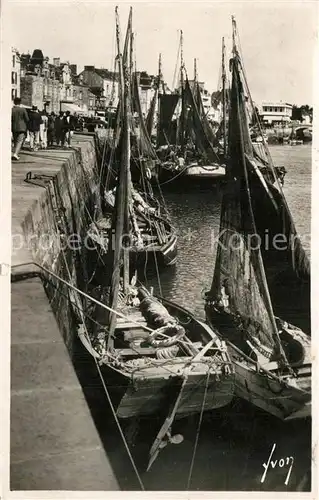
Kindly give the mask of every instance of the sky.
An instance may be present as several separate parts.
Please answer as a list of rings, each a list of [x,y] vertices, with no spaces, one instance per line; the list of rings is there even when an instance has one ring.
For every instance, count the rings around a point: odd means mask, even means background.
[[[221,63],[221,38],[225,37],[228,59],[231,51],[231,15],[235,15],[247,77],[253,99],[258,103],[262,101],[282,101],[297,105],[306,104],[312,105],[314,55],[319,21],[316,1],[246,1],[231,2],[221,1],[171,3],[166,1],[158,2],[118,3],[123,38],[130,4],[133,8],[133,30],[135,34],[136,68],[156,75],[159,51],[162,55],[162,68],[165,81],[171,86],[176,65],[180,28],[184,34],[184,58],[189,77],[193,77],[193,61],[196,56],[199,78],[211,92],[217,89]],[[115,3],[106,0],[32,1],[22,1],[6,0],[4,14],[10,24],[10,43],[21,52],[31,52],[38,47],[52,60],[54,56],[78,65],[78,72],[82,70],[84,65],[93,65],[110,69],[114,66],[115,44]]]

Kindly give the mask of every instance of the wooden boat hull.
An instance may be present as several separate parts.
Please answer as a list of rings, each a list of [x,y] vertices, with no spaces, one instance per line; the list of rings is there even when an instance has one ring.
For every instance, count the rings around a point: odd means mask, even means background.
[[[228,340],[231,327],[226,314],[219,314],[210,307],[206,307],[206,317],[209,324],[217,329],[217,333],[226,341],[228,348],[235,370],[235,396],[241,398],[284,421],[311,417],[311,367],[306,365],[300,369],[300,377],[297,384],[285,384],[275,376],[267,375],[267,371],[260,370],[257,364],[252,361],[250,362],[241,350]]]
[[[160,184],[178,183],[179,184],[189,184],[195,181],[200,182],[205,182],[210,181],[215,182],[223,179],[225,175],[225,168],[222,166],[217,167],[215,166],[203,166],[195,164],[181,170],[173,170],[163,167],[159,168],[158,180]]]
[[[132,246],[129,253],[131,264],[138,268],[145,267],[145,265],[157,266],[162,267],[171,266],[175,264],[177,259],[177,237],[175,232],[173,229],[164,242],[160,244],[159,242],[151,243],[140,248],[138,247]],[[90,249],[95,249],[98,257],[96,264],[105,268],[109,268],[113,258],[113,253],[108,251],[108,238],[106,234],[101,233],[101,237],[97,238],[91,239],[90,245]],[[92,231],[92,235],[97,231]]]
[[[155,264],[155,259],[159,266],[171,266],[175,264],[177,259],[177,239],[176,235],[172,235],[166,243],[160,246],[159,245],[154,248],[151,248],[146,250],[136,251],[133,248],[131,252],[132,258],[137,258],[137,267],[143,266],[148,263]]]
[[[170,355],[169,349],[161,348],[163,355],[150,358],[158,348],[151,347],[147,348],[133,348],[119,340],[121,348],[116,351],[119,356],[119,362],[106,362],[101,364],[101,370],[105,381],[113,394],[112,400],[116,401],[116,410],[119,418],[124,419],[150,415],[169,408],[179,392],[185,380],[182,397],[176,413],[177,418],[200,412],[205,398],[204,410],[212,410],[226,405],[232,400],[235,387],[235,373],[226,346],[208,326],[191,315],[188,311],[173,303],[164,299],[157,297],[158,301],[164,305],[170,315],[178,319],[180,324],[185,326],[190,342],[200,342],[203,347],[203,355],[189,354],[175,357]],[[120,318],[116,327],[116,338],[134,338],[134,331],[139,336],[145,322],[142,315],[140,319],[133,315],[135,324],[128,323],[124,318]],[[139,352],[144,349],[144,357],[141,365]],[[89,350],[88,346],[82,338],[83,345]]]
[[[293,387],[286,387],[274,380],[270,380],[260,372],[258,373],[256,367],[240,360],[238,352],[228,343],[229,352],[235,367],[235,382],[236,386],[235,391],[236,396],[243,399],[269,413],[285,421],[300,418],[307,418],[311,416],[311,401],[308,400],[308,395],[302,392],[297,388]]]
[[[180,377],[173,378],[167,371],[167,377],[144,377],[136,378],[134,381],[130,381],[117,409],[117,414],[119,418],[129,418],[137,415],[144,416],[154,414],[162,409],[167,400],[167,393],[175,388],[176,393],[180,384]],[[207,370],[198,374],[194,374],[190,375],[184,388],[182,399],[176,414],[176,418],[184,417],[199,412],[203,403],[205,392],[207,374]],[[234,385],[234,378],[230,375],[216,378],[212,374],[208,380],[206,400],[204,407],[205,411],[219,408],[228,404],[233,399]]]

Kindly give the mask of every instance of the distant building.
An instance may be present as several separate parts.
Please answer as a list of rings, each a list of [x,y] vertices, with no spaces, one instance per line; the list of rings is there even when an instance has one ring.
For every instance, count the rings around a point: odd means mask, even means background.
[[[119,95],[118,74],[106,69],[99,69],[94,66],[85,65],[83,71],[78,76],[78,81],[89,87],[90,91],[95,95],[96,109],[104,109],[110,106],[112,107],[116,107],[118,103]]]
[[[88,87],[77,81],[76,72],[76,65],[72,65],[67,62],[61,62],[59,58],[54,58],[51,65],[48,57],[44,57],[41,49],[35,49],[32,55],[23,53],[20,58],[21,64],[21,91],[20,93],[22,104],[29,106],[36,105],[40,110],[45,109],[49,112],[53,111],[57,113],[61,108],[61,103],[65,104],[69,104],[70,111],[87,114],[90,109],[90,104],[92,97]]]
[[[20,84],[21,72],[20,55],[17,49],[13,48],[12,49],[12,53],[11,74],[11,94],[12,102],[16,97],[20,97]]]
[[[148,73],[144,71],[140,72],[137,72],[138,81],[139,85],[139,91],[141,107],[143,115],[147,115],[154,93],[155,77],[152,75],[148,75]]]
[[[261,109],[259,113],[261,118],[264,125],[269,126],[283,125],[291,121],[292,111],[292,105],[281,101],[279,102],[262,102]]]

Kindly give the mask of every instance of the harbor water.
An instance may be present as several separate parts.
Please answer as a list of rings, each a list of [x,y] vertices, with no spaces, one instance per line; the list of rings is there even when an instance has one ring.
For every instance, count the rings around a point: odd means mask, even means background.
[[[306,422],[283,423],[246,403],[235,399],[231,405],[205,417],[201,427],[189,490],[228,491],[254,490],[259,491],[310,491],[311,445],[311,424]],[[163,187],[165,199],[178,233],[178,257],[176,267],[161,270],[159,286],[156,276],[145,276],[148,285],[154,286],[155,291],[187,308],[198,316],[204,318],[204,294],[211,285],[219,226],[221,188],[216,184],[201,190]],[[297,146],[274,146],[270,147],[275,166],[285,166],[287,171],[284,191],[298,231],[307,253],[310,257],[311,175],[311,145]],[[161,452],[149,472],[142,472],[141,477],[147,490],[186,490],[198,426],[198,416],[176,423],[176,431],[183,434],[185,440],[179,445],[169,445]],[[103,440],[114,469],[123,490],[138,489],[138,485],[122,441],[109,410],[102,397],[91,402],[91,410]],[[162,425],[153,419],[140,422],[135,442],[131,449],[137,463],[143,461],[151,444],[150,437]],[[287,483],[288,466],[279,467],[280,458],[293,457],[293,466]],[[262,477],[273,446],[275,446],[272,458],[274,466],[269,468],[263,482]]]

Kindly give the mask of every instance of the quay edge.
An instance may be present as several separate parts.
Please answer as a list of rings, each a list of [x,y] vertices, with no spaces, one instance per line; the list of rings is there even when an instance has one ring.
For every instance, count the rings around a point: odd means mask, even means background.
[[[68,272],[55,238],[57,231],[63,235],[75,233],[84,236],[89,221],[99,209],[98,170],[93,136],[75,135],[71,150],[46,150],[35,153],[22,152],[20,161],[12,164],[12,242],[11,327],[11,397],[10,490],[121,490],[120,485],[95,425],[74,366],[75,330],[72,326],[74,321],[67,293],[57,281],[53,286],[38,275],[39,270],[33,265],[14,267],[27,262],[36,262],[52,270],[69,282]],[[87,257],[84,252],[68,252],[65,256],[75,284],[86,278],[79,273],[80,267],[85,270]],[[33,184],[24,182],[27,172],[38,177]],[[40,244],[45,234],[50,236],[51,245]]]

